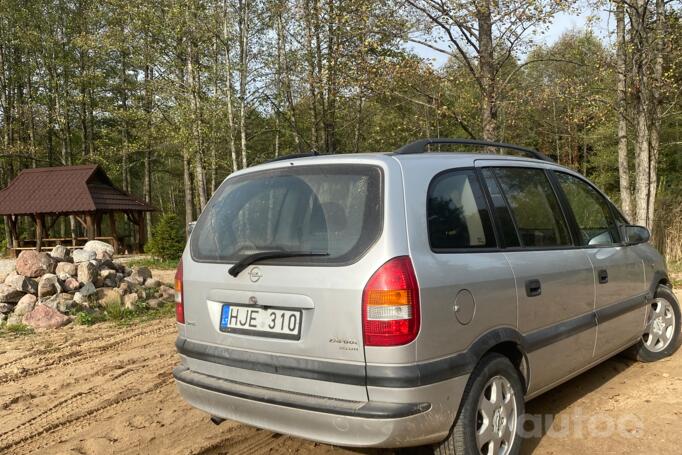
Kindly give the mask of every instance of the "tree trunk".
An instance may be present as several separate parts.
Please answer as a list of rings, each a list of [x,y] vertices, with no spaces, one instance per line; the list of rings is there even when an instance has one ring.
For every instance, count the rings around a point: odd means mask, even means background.
[[[248,37],[249,11],[249,0],[239,0],[240,9],[239,13],[240,33],[240,65],[239,72],[240,76],[239,87],[240,119],[240,139],[242,164],[242,168],[247,168],[246,128],[246,104],[247,88],[248,66],[248,60],[249,56],[248,51],[249,41]]]
[[[195,53],[194,44],[191,37],[188,41],[187,73],[188,83],[192,108],[192,127],[195,144],[194,162],[195,178],[195,184],[198,195],[199,205],[199,209],[203,210],[207,202],[206,185],[206,180],[203,162],[204,160],[203,145],[203,136],[201,128],[201,108],[199,96],[199,80],[198,76],[195,72],[195,67],[194,63]]]
[[[152,121],[153,99],[151,84],[153,77],[153,70],[148,61],[145,65],[144,80],[144,92],[146,124],[144,158],[144,172],[143,193],[145,202],[151,205],[152,177]],[[151,216],[151,212],[144,212],[145,223],[145,227],[148,237],[151,237],[152,220]]]
[[[311,125],[311,142],[313,149],[319,150],[319,134],[318,130],[319,122],[318,101],[317,76],[314,39],[315,33],[313,29],[313,24],[311,10],[311,0],[306,0],[303,14],[304,18],[306,33],[306,51],[308,84],[310,93],[310,103],[312,120]]]
[[[618,80],[617,92],[618,138],[618,161],[619,179],[621,202],[621,207],[625,215],[628,219],[632,219],[633,215],[632,204],[632,198],[630,186],[630,173],[628,159],[627,117],[627,81],[626,58],[625,11],[625,7],[623,2],[620,0],[616,2],[616,26],[617,30],[616,37],[617,68]]]
[[[185,209],[185,228],[186,236],[189,237],[189,225],[194,219],[194,208],[192,186],[191,178],[190,159],[189,151],[187,147],[184,147],[183,152],[183,181]]]
[[[650,138],[649,124],[650,102],[648,94],[649,86],[649,78],[647,72],[649,53],[647,48],[646,11],[647,0],[637,0],[636,5],[631,7],[630,16],[633,27],[632,35],[633,63],[633,81],[635,85],[634,104],[636,132],[635,151],[635,170],[636,174],[635,187],[635,224],[651,227],[647,225],[649,211],[650,167]]]
[[[663,82],[663,55],[665,51],[665,42],[666,38],[665,27],[665,5],[664,0],[656,0],[656,9],[653,53],[654,51],[654,64],[651,97],[652,108],[650,134],[650,154],[649,177],[647,226],[654,231],[655,211],[656,200],[658,185],[657,171],[660,143],[660,134],[662,110],[662,98],[661,93]]]
[[[354,153],[359,153],[360,149],[360,141],[361,133],[363,118],[363,110],[365,99],[364,94],[360,93],[358,99],[358,104],[356,110],[356,119],[354,132],[353,145],[353,149]]]
[[[227,83],[226,92],[226,97],[230,150],[232,162],[232,168],[235,173],[239,168],[234,135],[235,127],[232,96],[233,91],[231,62],[230,49],[230,39],[228,27],[229,9],[227,0],[224,0],[223,6],[224,10],[223,27],[223,37],[225,49],[225,67]]]
[[[127,192],[131,193],[131,182],[129,172],[129,164],[128,160],[129,146],[129,140],[128,119],[127,120],[128,109],[127,78],[126,73],[127,69],[125,55],[122,51],[121,58],[120,77],[121,91],[120,95],[121,99],[121,107],[123,114],[121,129],[121,133],[123,142],[122,157],[122,175],[123,189]]]
[[[484,140],[495,141],[498,135],[497,116],[496,85],[492,23],[491,6],[491,0],[482,0],[477,6],[478,35],[479,39],[479,69],[482,88],[481,109],[482,136]]]
[[[327,79],[326,90],[326,106],[324,113],[325,149],[327,153],[336,153],[336,132],[335,128],[336,112],[337,86],[337,76],[336,72],[337,68],[336,62],[338,57],[339,49],[338,40],[336,35],[338,26],[336,23],[337,20],[335,8],[335,0],[327,0],[327,8],[328,12],[327,25],[327,51],[326,74]]]
[[[32,71],[30,71],[27,77],[28,110],[29,132],[29,136],[31,153],[32,159],[31,165],[34,169],[37,165],[36,156],[38,152],[36,142],[35,112],[34,111],[34,101],[32,77],[33,77]]]
[[[290,121],[295,145],[298,152],[302,152],[301,140],[298,127],[297,119],[296,108],[291,87],[291,79],[289,61],[287,51],[287,45],[284,22],[284,13],[287,2],[282,0],[278,13],[276,22],[278,42],[278,52],[281,57],[280,65],[281,67],[281,77],[282,91],[287,103],[287,116]]]

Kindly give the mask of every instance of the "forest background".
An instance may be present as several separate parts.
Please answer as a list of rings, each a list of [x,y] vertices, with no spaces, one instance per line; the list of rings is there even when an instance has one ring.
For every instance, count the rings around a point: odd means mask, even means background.
[[[671,262],[682,260],[682,101],[682,28],[680,3],[668,0],[576,1],[343,0],[163,0],[140,2],[123,0],[0,0],[0,186],[5,187],[23,168],[99,163],[118,186],[159,208],[145,219],[148,232],[165,215],[173,214],[184,224],[195,219],[221,181],[232,172],[285,154],[315,151],[322,153],[386,152],[423,137],[456,137],[495,140],[537,148],[561,164],[579,170],[606,191],[632,222],[650,227],[656,244]],[[549,39],[547,35],[559,18],[588,17],[583,26]],[[53,235],[64,237],[70,227],[67,222],[55,224]],[[23,223],[21,229],[29,236],[33,224]]]

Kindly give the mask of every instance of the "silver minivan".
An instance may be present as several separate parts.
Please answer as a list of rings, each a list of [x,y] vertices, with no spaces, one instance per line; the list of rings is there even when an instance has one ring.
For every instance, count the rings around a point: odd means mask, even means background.
[[[227,418],[269,430],[340,446],[393,447],[430,445],[440,454],[517,454],[525,402],[624,350],[646,362],[669,356],[679,347],[680,313],[662,257],[648,242],[648,230],[631,224],[597,188],[578,173],[558,165],[537,152],[513,145],[456,139],[428,139],[412,143],[393,153],[287,157],[231,174],[218,189],[196,223],[176,274],[177,349],[182,363],[173,371],[181,395],[192,405],[208,413],[216,424]],[[482,147],[484,153],[434,152],[440,147]]]

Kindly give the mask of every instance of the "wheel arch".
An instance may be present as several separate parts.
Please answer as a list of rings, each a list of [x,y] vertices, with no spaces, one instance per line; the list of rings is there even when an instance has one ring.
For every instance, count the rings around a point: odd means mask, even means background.
[[[524,389],[524,392],[527,392],[531,374],[527,353],[525,347],[524,337],[518,331],[512,328],[499,328],[488,332],[477,340],[472,346],[469,351],[473,357],[474,364],[478,364],[484,356],[490,353],[496,353],[508,358],[520,374]]]
[[[663,271],[656,271],[653,275],[649,289],[649,298],[653,299],[656,293],[658,287],[662,285],[672,289],[672,283],[669,278],[667,274]]]

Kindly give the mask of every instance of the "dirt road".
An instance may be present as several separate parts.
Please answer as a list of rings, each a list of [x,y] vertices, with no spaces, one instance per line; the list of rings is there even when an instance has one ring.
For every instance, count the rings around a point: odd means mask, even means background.
[[[206,415],[187,406],[175,390],[170,370],[178,362],[174,350],[175,328],[170,318],[123,328],[103,323],[92,327],[72,326],[56,331],[0,340],[0,453],[21,454],[37,453],[74,454],[147,453],[152,454],[351,453],[345,450],[278,435],[227,421],[218,427],[209,424]],[[555,414],[555,424],[568,421],[574,429],[563,436],[559,430],[526,442],[523,452],[543,454],[588,453],[678,453],[682,442],[682,355],[682,351],[673,358],[656,364],[640,365],[618,357],[529,403],[529,411],[537,415]],[[590,420],[597,427],[578,433],[576,423]]]

